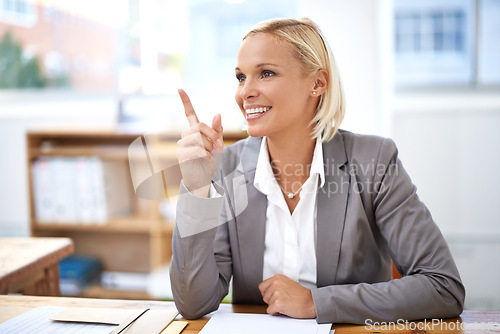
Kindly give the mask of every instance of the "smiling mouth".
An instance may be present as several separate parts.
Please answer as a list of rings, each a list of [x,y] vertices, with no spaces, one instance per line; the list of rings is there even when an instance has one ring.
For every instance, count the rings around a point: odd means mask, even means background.
[[[257,108],[245,109],[246,116],[251,118],[259,116],[273,108],[271,107],[259,107],[261,108]]]

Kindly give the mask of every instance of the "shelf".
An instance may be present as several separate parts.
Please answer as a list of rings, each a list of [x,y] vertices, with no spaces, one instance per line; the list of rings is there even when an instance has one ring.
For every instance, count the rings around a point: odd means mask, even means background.
[[[145,157],[141,150],[135,157],[133,154],[129,155],[128,149],[128,145],[102,145],[98,146],[67,145],[63,146],[50,146],[35,148],[31,149],[31,157],[53,157],[57,156],[72,157],[89,156],[107,159],[144,159]],[[150,156],[161,159],[176,159],[176,143],[162,143],[148,149]]]
[[[27,135],[27,159],[31,214],[30,218],[31,232],[33,236],[49,236],[70,237],[74,242],[76,253],[84,255],[94,256],[100,259],[105,271],[123,271],[145,273],[170,261],[172,255],[171,242],[174,224],[162,218],[159,200],[148,201],[137,197],[133,185],[128,166],[129,162],[137,175],[150,175],[151,165],[155,171],[166,170],[165,179],[170,197],[177,192],[181,174],[177,163],[176,148],[180,133],[158,133],[154,134],[132,133],[123,133],[118,129],[103,131],[89,131],[85,129],[66,129],[62,130],[30,131]],[[39,158],[48,158],[50,164],[55,157],[68,158],[97,158],[110,169],[116,167],[116,173],[109,174],[109,187],[114,187],[116,194],[127,195],[131,202],[126,204],[131,215],[122,217],[112,217],[104,223],[95,221],[91,223],[60,221],[41,222],[37,220],[36,203],[33,185],[33,172],[34,162]],[[87,294],[109,298],[115,293],[122,298],[125,292],[109,291],[96,287],[89,290]],[[225,146],[248,135],[243,132],[223,133]],[[144,134],[147,145],[147,156],[141,141],[129,151],[130,145]],[[145,299],[146,296],[139,293],[128,297]],[[53,175],[42,180],[49,184],[55,179]],[[108,212],[126,212],[118,210]],[[47,191],[54,191],[49,186]],[[72,164],[77,162],[69,160]]]
[[[110,159],[126,159],[128,156],[128,147],[124,147],[123,145],[119,145],[115,146],[89,147],[83,146],[68,146],[60,147],[62,146],[49,147],[35,148],[31,150],[31,157],[52,157],[56,156],[73,157],[85,156],[100,157]]]
[[[81,231],[98,232],[121,233],[142,233],[149,234],[154,227],[154,224],[158,224],[158,221],[139,217],[132,217],[130,218],[115,218],[108,220],[105,224],[99,223],[75,223],[53,222],[40,222],[34,221],[34,229],[37,231]],[[159,225],[162,234],[172,233],[174,224],[175,223],[163,221],[159,223]]]
[[[99,285],[92,285],[83,291],[78,297],[91,298],[114,299],[140,300],[160,300],[153,297],[145,291],[116,290],[106,289]]]

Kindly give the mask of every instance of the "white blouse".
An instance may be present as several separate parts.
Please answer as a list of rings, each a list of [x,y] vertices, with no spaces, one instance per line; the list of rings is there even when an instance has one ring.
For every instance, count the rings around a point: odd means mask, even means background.
[[[267,196],[268,202],[266,216],[266,225],[263,273],[263,280],[278,274],[282,274],[310,289],[316,288],[317,273],[316,268],[316,216],[318,181],[318,174],[321,187],[325,182],[322,145],[320,141],[316,140],[309,178],[305,181],[299,194],[300,198],[298,204],[291,215],[282,192],[276,180],[270,164],[266,137],[264,137],[261,144],[255,175],[254,186],[262,193]],[[280,173],[292,173],[292,168],[285,167]]]

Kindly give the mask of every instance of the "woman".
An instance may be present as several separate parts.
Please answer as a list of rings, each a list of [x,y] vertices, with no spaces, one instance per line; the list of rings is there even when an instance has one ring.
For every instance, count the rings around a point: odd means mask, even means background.
[[[186,94],[179,90],[190,126],[182,135],[177,151],[183,177],[177,209],[177,222],[173,237],[173,258],[171,266],[171,282],[177,308],[188,319],[200,317],[216,309],[228,290],[229,280],[233,278],[233,303],[266,303],[268,314],[282,314],[297,318],[316,318],[319,323],[332,322],[364,323],[368,321],[389,321],[458,316],[462,311],[465,291],[447,245],[425,206],[419,201],[415,189],[397,157],[396,147],[391,140],[372,136],[362,136],[338,129],[344,114],[344,100],[340,80],[333,57],[318,28],[309,20],[278,19],[257,24],[244,38],[237,56],[236,76],[238,83],[235,99],[247,121],[250,137],[226,148],[222,156],[222,128],[220,115],[215,116],[211,127],[199,122]],[[404,278],[391,281],[391,258]]]

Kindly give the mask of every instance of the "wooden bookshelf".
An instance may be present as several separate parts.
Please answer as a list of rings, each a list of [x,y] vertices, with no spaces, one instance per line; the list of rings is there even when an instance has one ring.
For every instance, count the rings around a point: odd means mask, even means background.
[[[130,176],[124,181],[130,201],[130,213],[125,216],[113,216],[102,222],[38,221],[35,204],[33,178],[32,172],[33,164],[37,159],[45,157],[81,157],[98,158],[104,161],[118,161],[128,165],[129,157],[128,149],[130,144],[142,134],[136,133],[121,133],[114,131],[61,130],[33,131],[27,134],[27,153],[31,211],[30,222],[32,236],[62,236],[74,239],[75,253],[96,256],[101,260],[104,270],[146,273],[169,262],[171,257],[171,240],[174,223],[163,218],[160,212],[160,200],[146,200],[138,198],[135,194]],[[176,143],[180,136],[173,134],[147,135],[151,141],[148,145],[149,152],[167,166],[176,165]],[[171,196],[177,193],[180,176],[180,172],[176,175],[171,176],[167,183],[168,192]],[[247,136],[244,132],[224,134],[226,145]],[[129,159],[137,159],[132,155]],[[100,289],[93,289],[94,293]]]

